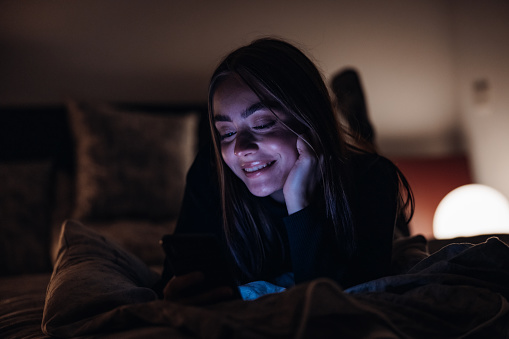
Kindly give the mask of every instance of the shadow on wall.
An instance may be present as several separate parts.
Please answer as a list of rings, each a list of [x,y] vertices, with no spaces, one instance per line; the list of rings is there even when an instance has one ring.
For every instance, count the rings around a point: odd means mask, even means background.
[[[335,103],[340,113],[340,121],[344,124],[351,130],[355,132],[362,137],[376,149],[375,131],[369,117],[367,105],[361,80],[357,71],[352,68],[345,68],[333,77],[331,83],[331,88],[335,96]]]
[[[462,153],[442,156],[420,156],[410,155],[389,157],[401,170],[407,179],[413,191],[415,199],[415,213],[410,225],[411,234],[421,234],[428,238],[433,238],[433,218],[440,201],[452,190],[463,185],[472,183],[472,177],[468,157]],[[331,88],[335,96],[336,105],[340,113],[340,121],[350,129],[359,134],[377,150],[376,128],[372,125],[367,107],[365,96],[359,72],[352,68],[346,68],[337,73],[331,81]],[[451,142],[457,142],[453,134]],[[421,148],[433,147],[433,145],[425,145]],[[426,143],[430,143],[428,137]],[[418,140],[413,143],[422,142]]]

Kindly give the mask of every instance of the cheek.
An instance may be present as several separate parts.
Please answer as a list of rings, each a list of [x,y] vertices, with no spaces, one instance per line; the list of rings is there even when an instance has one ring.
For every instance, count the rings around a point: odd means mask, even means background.
[[[221,146],[221,153],[223,160],[229,168],[233,170],[232,167],[232,163],[233,151],[231,148],[230,144],[224,145],[223,143]]]
[[[297,137],[292,133],[287,133],[284,135],[280,135],[269,142],[271,148],[289,160],[295,159],[296,160],[298,156],[298,152],[296,146],[297,141]]]

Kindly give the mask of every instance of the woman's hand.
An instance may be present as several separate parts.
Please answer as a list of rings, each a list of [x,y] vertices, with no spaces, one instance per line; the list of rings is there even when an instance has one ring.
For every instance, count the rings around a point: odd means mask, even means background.
[[[205,284],[205,278],[202,272],[194,272],[179,276],[174,276],[168,283],[163,290],[164,300],[178,303],[186,305],[200,306],[217,303],[223,301],[230,300],[233,298],[234,294],[231,288],[227,286],[225,286],[210,288]]]
[[[315,190],[322,176],[321,169],[323,159],[323,155],[319,159],[308,145],[301,135],[300,135],[297,140],[296,146],[299,156],[294,166],[288,176],[283,188],[283,192],[287,209],[289,214],[292,214],[308,206],[310,203]]]

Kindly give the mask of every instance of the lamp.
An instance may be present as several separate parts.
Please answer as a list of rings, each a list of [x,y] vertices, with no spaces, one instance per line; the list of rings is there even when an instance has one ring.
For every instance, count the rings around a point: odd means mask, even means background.
[[[457,188],[446,195],[439,204],[434,215],[433,224],[433,231],[435,238],[442,239],[483,234],[509,233],[509,202],[505,196],[493,188],[485,185],[477,184],[469,184]]]

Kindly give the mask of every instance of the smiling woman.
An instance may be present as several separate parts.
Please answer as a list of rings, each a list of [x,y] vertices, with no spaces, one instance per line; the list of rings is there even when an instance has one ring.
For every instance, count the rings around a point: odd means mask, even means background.
[[[280,202],[285,202],[282,189],[299,156],[296,147],[298,135],[286,126],[292,124],[292,117],[281,110],[274,110],[261,103],[257,95],[244,83],[236,77],[231,77],[224,81],[215,92],[213,105],[215,126],[220,136],[221,152],[222,158],[228,167],[241,179],[252,194],[259,197],[271,196]]]
[[[332,278],[344,288],[389,274],[393,238],[408,233],[408,223],[413,211],[413,198],[408,184],[396,166],[387,159],[376,154],[369,143],[357,137],[355,145],[347,142],[332,106],[328,91],[318,70],[304,53],[289,43],[275,39],[260,39],[229,54],[220,64],[212,76],[209,89],[209,119],[212,136],[212,146],[201,150],[188,174],[186,191],[176,233],[215,233],[223,242],[224,249],[231,261],[237,282],[241,284],[263,281],[280,289],[320,277]],[[170,269],[165,270],[162,281],[165,297],[174,301],[213,302],[231,297],[231,293],[221,288],[203,292],[202,280],[196,275],[174,277]],[[196,290],[202,291],[197,297]]]

